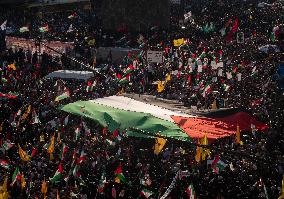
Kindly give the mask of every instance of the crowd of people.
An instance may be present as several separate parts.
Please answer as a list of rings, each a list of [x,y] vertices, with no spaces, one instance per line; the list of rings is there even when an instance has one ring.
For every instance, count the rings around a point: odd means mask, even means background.
[[[23,33],[12,33],[13,36],[30,38],[37,37],[35,33],[40,25],[49,24],[50,30],[43,35],[52,40],[71,41],[89,49],[102,46],[128,45],[140,49],[139,52],[130,52],[119,64],[113,63],[111,51],[107,60],[99,60],[96,65],[105,64],[104,68],[94,73],[95,77],[86,82],[74,80],[52,80],[43,78],[50,72],[66,68],[71,61],[65,55],[58,60],[45,53],[41,55],[22,49],[8,49],[0,55],[1,78],[0,89],[1,94],[0,123],[0,175],[2,196],[6,184],[10,198],[150,198],[188,198],[194,194],[198,198],[278,198],[281,194],[281,181],[283,177],[284,151],[284,105],[283,94],[273,76],[276,72],[276,65],[284,61],[283,50],[283,15],[283,3],[279,1],[262,4],[252,1],[208,1],[191,5],[191,15],[180,28],[178,24],[172,24],[172,30],[162,30],[158,27],[153,27],[145,33],[110,33],[90,24],[91,13],[86,14],[81,11],[45,15],[40,22],[32,16],[22,19],[21,13],[2,11],[1,20],[8,20],[7,26],[12,26],[16,29],[29,24],[31,31]],[[218,170],[207,164],[206,158],[200,161],[195,157],[199,146],[196,139],[191,143],[169,139],[163,150],[158,155],[152,150],[156,140],[128,137],[123,130],[112,132],[88,119],[68,114],[59,110],[61,104],[119,94],[124,92],[154,95],[161,98],[178,100],[189,108],[210,109],[215,101],[220,107],[245,109],[269,126],[269,130],[253,132],[242,131],[242,144],[236,144],[234,136],[216,140],[202,148],[210,150],[209,160],[220,158],[226,166]],[[147,50],[162,51],[162,63],[147,62]],[[280,52],[274,52],[272,48],[265,52],[258,50],[263,45],[276,45]],[[69,97],[60,101],[55,99],[65,92],[70,93]],[[78,30],[67,32],[71,24]],[[87,57],[87,51],[80,51],[80,56]],[[240,32],[244,33],[244,38],[237,38]],[[86,89],[90,85],[94,87],[91,91]],[[70,15],[75,15],[71,22]]]

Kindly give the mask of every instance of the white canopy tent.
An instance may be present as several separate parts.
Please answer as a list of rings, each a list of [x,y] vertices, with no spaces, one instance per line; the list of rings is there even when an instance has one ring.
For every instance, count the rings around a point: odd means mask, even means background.
[[[94,77],[94,73],[89,71],[83,71],[65,70],[57,70],[59,71],[55,71],[47,75],[45,78],[49,78],[51,79],[55,78],[66,79],[72,79],[83,80],[85,81],[93,77]]]
[[[271,52],[279,53],[280,51],[279,47],[275,45],[266,45],[259,47],[259,49],[261,52],[268,53],[269,50],[273,51]]]

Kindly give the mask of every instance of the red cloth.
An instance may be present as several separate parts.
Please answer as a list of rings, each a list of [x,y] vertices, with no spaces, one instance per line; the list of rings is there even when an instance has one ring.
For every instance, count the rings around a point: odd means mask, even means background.
[[[239,23],[238,18],[236,18],[234,24],[233,24],[231,29],[228,33],[226,37],[227,42],[228,41],[231,41],[233,38],[234,33],[238,30],[238,27]]]
[[[17,98],[17,96],[9,94],[0,93],[0,97],[8,98],[9,99],[13,99]]]
[[[122,78],[120,73],[117,73],[116,76],[119,80],[120,79]]]
[[[123,173],[122,172],[122,167],[120,163],[117,169],[116,169],[114,173],[117,174]]]
[[[115,129],[113,133],[113,136],[116,137],[119,135],[119,130],[117,129]]]
[[[266,124],[259,122],[254,118],[247,113],[243,112],[241,112],[222,118],[217,118],[195,117],[190,117],[172,116],[172,118],[190,137],[195,138],[202,138],[206,134],[209,140],[216,139],[236,134],[237,124],[239,124],[241,130],[251,131],[251,124],[255,125],[256,129],[261,130],[265,130],[269,127]]]

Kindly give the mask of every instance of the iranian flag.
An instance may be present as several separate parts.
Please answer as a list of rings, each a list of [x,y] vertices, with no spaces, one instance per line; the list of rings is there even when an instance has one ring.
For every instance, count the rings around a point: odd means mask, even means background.
[[[19,31],[22,33],[27,32],[29,31],[29,27],[28,26],[25,26],[21,27]]]
[[[64,92],[60,95],[55,98],[55,102],[58,102],[59,101],[70,97],[70,93],[69,89],[65,87],[64,90]]]
[[[47,23],[45,26],[44,24],[44,26],[39,28],[39,30],[41,33],[48,32],[49,28]]]
[[[115,171],[116,172],[114,172],[116,177],[115,178],[115,182],[122,183],[120,182],[125,183],[126,183],[126,179],[122,172],[122,167],[120,163],[118,167]]]
[[[77,160],[77,164],[81,164],[86,158],[86,154],[83,149],[80,154],[80,156]]]
[[[99,182],[98,188],[98,192],[101,193],[104,191],[105,186],[107,183],[106,179],[106,175],[105,172],[103,172],[101,178]]]
[[[10,149],[14,146],[14,143],[11,143],[10,140],[8,140],[4,141],[4,143],[2,144],[2,148],[4,148],[4,150],[8,151]]]
[[[18,168],[17,166],[12,176],[12,181],[11,186],[12,186],[17,182],[15,181],[20,181],[21,179],[21,174],[19,170],[19,166]]]
[[[6,160],[0,160],[0,166],[6,169],[9,169],[10,165],[9,164]]]
[[[62,176],[63,168],[61,164],[62,163],[60,163],[57,170],[52,178],[49,179],[51,183],[57,183],[61,180]]]
[[[191,186],[190,184],[186,190],[187,195],[188,193],[188,198],[191,199],[197,199],[195,191],[193,186],[191,183]]]
[[[148,198],[153,195],[153,192],[149,190],[145,189],[143,189],[140,194],[146,198]]]
[[[203,96],[204,97],[212,91],[210,84],[207,84],[204,89],[202,94]]]

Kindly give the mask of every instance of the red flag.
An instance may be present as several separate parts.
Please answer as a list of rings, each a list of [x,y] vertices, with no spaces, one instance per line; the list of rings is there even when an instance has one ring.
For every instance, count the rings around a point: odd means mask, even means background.
[[[63,172],[63,168],[61,162],[58,167],[58,172],[62,173]]]
[[[122,169],[121,162],[115,171],[114,170],[115,174],[118,174],[122,173]]]
[[[179,72],[178,70],[177,77],[178,78],[180,78],[181,74],[180,70]]]
[[[187,83],[191,83],[191,75],[188,75],[187,81],[189,82]]]
[[[32,151],[31,157],[34,157],[36,154],[37,153],[37,149],[35,148],[33,148]]]
[[[257,36],[257,33],[255,29],[252,34],[254,38]]]
[[[217,163],[220,159],[220,157],[221,156],[217,155],[216,156],[212,163],[211,162],[211,167],[214,168]]]
[[[115,129],[113,133],[113,136],[116,137],[119,135],[119,130],[117,129]]]
[[[169,48],[167,46],[165,49],[165,53],[168,54],[168,52]]]
[[[104,127],[102,131],[103,135],[107,135],[108,129],[107,127]]]
[[[238,27],[239,23],[238,18],[236,18],[231,30],[234,34],[238,29]]]
[[[121,80],[120,79],[122,78],[120,73],[117,73],[116,75],[117,79]]]
[[[223,56],[223,52],[221,48],[219,51],[219,56],[222,57]]]
[[[128,67],[129,69],[134,70],[134,67],[131,63]]]
[[[227,34],[226,39],[227,41],[231,41],[234,33],[238,30],[238,27],[239,23],[238,18],[236,18],[234,24],[233,24],[231,29],[229,33]]]
[[[225,27],[228,27],[232,21],[232,18],[230,18],[225,25]]]
[[[112,197],[115,198],[116,198],[116,190],[113,186],[112,191]]]

